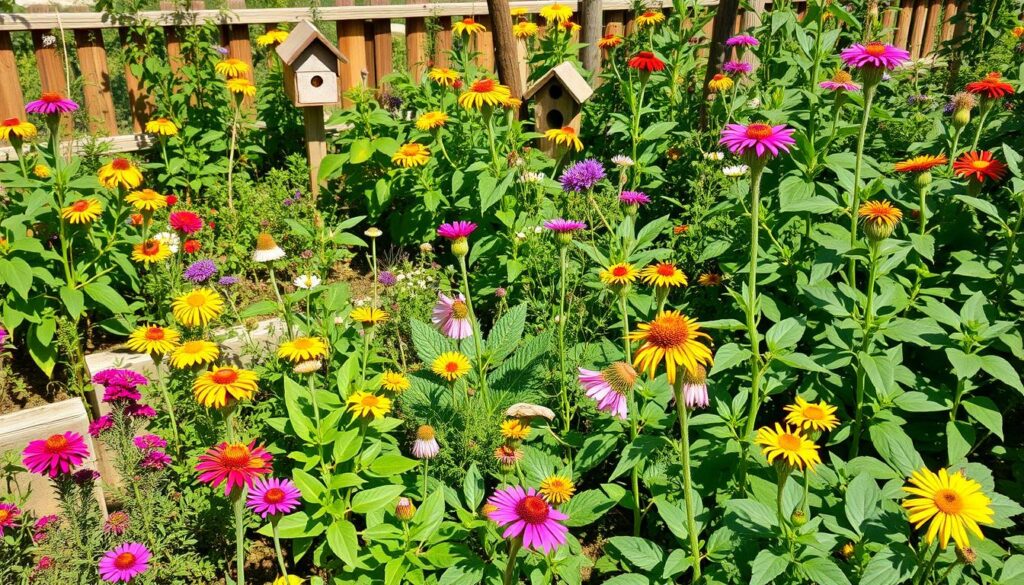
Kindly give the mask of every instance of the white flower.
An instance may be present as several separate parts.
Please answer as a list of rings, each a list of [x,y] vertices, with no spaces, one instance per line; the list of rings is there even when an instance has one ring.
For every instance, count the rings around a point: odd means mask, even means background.
[[[179,236],[175,233],[171,232],[161,232],[152,236],[152,239],[157,241],[162,245],[167,247],[171,252],[176,254],[179,250],[180,240]]]
[[[540,183],[545,179],[546,175],[540,172],[527,172],[522,175],[520,182],[531,184],[529,183]]]
[[[754,99],[749,100],[747,105],[751,108],[756,109],[760,107],[761,103],[760,99],[756,98],[752,98]]]
[[[304,274],[296,277],[293,282],[296,287],[303,290],[309,290],[321,285],[321,279],[316,275],[308,274]]]
[[[533,231],[534,231],[535,234],[538,234],[543,232],[543,227],[538,225],[539,226],[535,226]]]
[[[714,152],[709,152],[704,154],[704,159],[711,161],[722,161],[724,158],[724,152],[718,151]]]
[[[402,281],[406,278],[406,274],[404,273],[400,273],[396,275],[396,280],[398,281]]]
[[[617,166],[624,167],[630,167],[634,165],[634,161],[630,157],[623,155],[616,155],[611,158],[612,163]]]
[[[54,35],[42,35],[42,42],[44,47],[49,47],[55,45],[57,41],[57,37]]]
[[[366,303],[368,299],[364,297],[360,297],[353,300],[353,306],[357,307],[361,307],[362,306]]]
[[[524,232],[520,231],[515,234],[515,238],[518,240],[525,240],[527,236]]]
[[[746,165],[740,164],[742,165],[727,166],[722,169],[723,174],[727,177],[732,177],[730,178],[739,177],[744,175],[749,171],[749,167]]]

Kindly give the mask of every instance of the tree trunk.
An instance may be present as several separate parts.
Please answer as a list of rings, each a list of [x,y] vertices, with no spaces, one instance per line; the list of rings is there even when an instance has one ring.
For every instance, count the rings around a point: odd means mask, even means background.
[[[496,67],[500,82],[510,88],[512,96],[517,98],[521,97],[523,90],[517,62],[517,47],[512,31],[512,20],[508,0],[487,0],[488,10],[490,14]]]
[[[739,0],[721,0],[717,8],[713,24],[712,35],[708,52],[708,62],[703,85],[701,89],[703,98],[700,110],[700,127],[705,129],[707,125],[708,103],[707,99],[708,93],[708,83],[721,66],[725,40],[731,36],[739,6]]]
[[[603,13],[602,0],[581,0],[581,23],[582,28],[580,41],[588,45],[581,49],[580,58],[583,66],[586,70],[596,74],[599,70],[601,62],[599,49],[597,43],[602,34],[603,22]]]

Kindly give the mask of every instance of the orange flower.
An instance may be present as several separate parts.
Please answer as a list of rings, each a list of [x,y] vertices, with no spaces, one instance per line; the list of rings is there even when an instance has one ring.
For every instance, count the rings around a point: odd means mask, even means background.
[[[948,160],[945,154],[937,155],[921,155],[899,162],[894,165],[895,172],[922,172],[927,171],[937,166],[946,164]]]
[[[695,372],[701,366],[711,367],[713,360],[710,348],[702,342],[701,338],[711,339],[708,335],[700,330],[700,324],[694,319],[686,316],[677,311],[663,311],[650,323],[640,323],[628,337],[629,341],[640,341],[644,343],[634,356],[633,364],[639,371],[646,371],[652,379],[664,359],[669,384],[675,383],[678,369],[684,368],[690,372]]]
[[[954,172],[958,176],[983,183],[987,180],[999,181],[1003,177],[1007,169],[1006,165],[994,157],[990,151],[972,151],[963,154],[953,165]]]
[[[605,34],[605,35],[597,41],[599,48],[606,49],[614,48],[620,46],[624,42],[624,38],[613,33]]]
[[[997,72],[991,72],[986,77],[979,81],[968,83],[964,89],[973,94],[977,94],[989,99],[997,99],[1010,94],[1015,93],[1013,87],[1009,84],[1001,80],[1001,75]]]
[[[863,221],[863,229],[868,238],[874,241],[882,240],[890,236],[899,222],[902,218],[902,212],[886,200],[866,201],[858,211],[858,215]]]

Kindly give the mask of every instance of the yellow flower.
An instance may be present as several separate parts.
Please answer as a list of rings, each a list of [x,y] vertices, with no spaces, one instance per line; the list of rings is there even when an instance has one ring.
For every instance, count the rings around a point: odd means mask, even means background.
[[[227,90],[236,95],[240,95],[246,97],[253,97],[256,93],[256,87],[247,78],[231,78],[226,81]]]
[[[770,464],[778,457],[792,467],[813,469],[815,465],[821,462],[817,445],[787,425],[784,430],[777,422],[774,430],[769,427],[763,427],[759,429],[754,443],[762,446],[763,452]]]
[[[912,473],[908,486],[901,488],[912,496],[904,500],[901,505],[908,510],[910,523],[917,529],[931,521],[925,536],[926,543],[932,543],[938,534],[942,550],[946,548],[951,537],[960,549],[968,548],[970,543],[966,528],[984,541],[979,524],[993,524],[993,512],[990,506],[991,500],[982,491],[982,486],[976,481],[956,472],[949,474],[945,467],[936,474],[925,468]]]
[[[327,345],[320,337],[298,337],[296,339],[282,343],[277,350],[277,358],[286,359],[294,363],[298,363],[323,357],[327,355]]]
[[[44,164],[36,164],[33,169],[33,175],[40,179],[46,179],[50,177],[52,173],[50,167]]]
[[[409,379],[402,373],[391,371],[385,371],[382,376],[381,383],[381,387],[385,390],[392,392],[399,393],[408,390],[411,386]]]
[[[91,198],[79,199],[61,210],[61,217],[66,220],[71,224],[85,224],[90,223],[99,217],[102,211],[102,206],[98,200],[90,197]]]
[[[511,17],[516,17],[525,16],[528,12],[527,8],[519,7],[511,8],[510,13]]]
[[[215,369],[201,374],[193,383],[193,390],[196,400],[205,407],[221,408],[227,405],[229,401],[251,400],[258,388],[258,375],[254,372],[230,366],[221,366]]]
[[[183,369],[198,365],[205,365],[213,362],[219,357],[220,353],[218,345],[212,342],[203,340],[194,340],[183,343],[171,355],[170,362],[173,368]]]
[[[708,87],[711,92],[723,92],[732,88],[734,84],[733,80],[728,76],[719,73],[714,75],[712,79],[708,83]]]
[[[173,351],[178,344],[180,335],[176,330],[153,325],[136,328],[129,336],[126,345],[131,351],[153,355],[163,355]]]
[[[264,47],[281,44],[286,40],[289,34],[288,31],[273,29],[257,37],[257,46]]]
[[[389,314],[383,310],[367,306],[355,308],[349,316],[355,321],[367,326],[371,326],[389,321]]]
[[[398,149],[392,157],[392,162],[403,167],[408,168],[425,165],[429,161],[430,155],[430,150],[421,144],[414,142],[405,144]]]
[[[567,477],[558,475],[550,475],[540,482],[540,493],[545,500],[551,504],[558,505],[568,502],[575,493],[575,486],[571,479]]]
[[[567,21],[572,17],[573,11],[569,6],[563,5],[556,2],[550,5],[544,7],[540,10],[540,14],[549,24],[554,21],[560,23]]]
[[[576,130],[570,126],[566,126],[559,129],[551,129],[545,132],[545,138],[553,142],[557,145],[563,145],[569,148],[573,148],[578,152],[583,149],[583,145],[577,134]]]
[[[98,172],[98,180],[104,186],[112,189],[121,186],[127,189],[133,189],[139,186],[142,181],[142,176],[140,171],[129,161],[123,158],[115,158],[109,163],[101,167]]]
[[[446,352],[436,357],[432,364],[432,371],[439,376],[450,382],[454,381],[468,373],[470,369],[470,364],[468,358],[463,354],[459,352]]]
[[[651,11],[649,10],[636,17],[635,21],[637,28],[642,28],[658,24],[664,21],[665,17],[663,13],[658,11]]]
[[[467,34],[469,37],[486,31],[485,27],[477,22],[472,18],[466,17],[462,21],[455,23],[452,27],[452,32],[457,35]]]
[[[369,417],[375,419],[385,416],[390,410],[391,406],[391,401],[389,398],[362,391],[357,391],[350,396],[347,401],[348,405],[348,411],[352,412],[360,417]]]
[[[473,82],[466,91],[461,94],[458,99],[459,105],[467,109],[481,109],[487,106],[496,106],[500,105],[511,96],[509,88],[490,78],[483,78]]]
[[[250,69],[248,64],[236,58],[229,58],[221,61],[216,64],[215,67],[216,72],[229,78],[236,78],[247,73]]]
[[[149,264],[162,261],[171,255],[171,251],[167,245],[156,239],[149,239],[133,247],[132,258],[134,261]]]
[[[149,133],[168,137],[178,135],[178,129],[174,122],[166,118],[161,117],[146,122],[145,131]]]
[[[639,324],[636,330],[629,334],[629,341],[640,341],[644,343],[634,356],[633,365],[641,371],[646,371],[651,378],[655,376],[657,368],[664,358],[669,383],[674,385],[678,369],[683,367],[692,373],[697,372],[699,366],[711,366],[713,362],[711,350],[699,340],[702,337],[710,339],[708,335],[700,330],[699,322],[676,311],[662,311],[652,322]]]
[[[446,113],[439,111],[431,111],[423,114],[416,120],[416,127],[421,130],[427,131],[444,126],[449,117]]]
[[[167,206],[167,200],[166,196],[162,195],[151,189],[144,189],[129,193],[125,201],[133,205],[136,210],[148,212],[152,212]]]
[[[282,576],[277,578],[273,583],[273,585],[304,585],[305,581],[301,578],[297,576],[293,575],[289,575],[286,577]]]
[[[867,201],[858,209],[858,216],[862,219],[865,235],[872,240],[880,240],[888,238],[902,218],[902,212],[885,199],[876,201]]]
[[[518,98],[512,97],[511,96],[502,101],[502,106],[503,106],[511,110],[515,110],[519,109],[522,104],[522,100]]]
[[[685,274],[672,263],[668,262],[659,262],[659,263],[645,267],[640,274],[642,278],[647,284],[659,287],[671,287],[686,286],[688,282]]]
[[[795,400],[795,404],[789,405],[783,409],[790,413],[786,416],[786,422],[794,425],[800,429],[811,429],[817,431],[831,431],[839,424],[839,420],[834,414],[838,408],[821,401],[817,404],[810,403],[798,395]]]
[[[189,327],[196,327],[205,326],[223,313],[224,305],[222,297],[212,289],[206,288],[200,288],[179,296],[173,302],[171,306],[172,312],[176,320]]]
[[[698,284],[706,287],[717,286],[721,284],[722,280],[722,275],[717,273],[702,273],[698,278]]]
[[[450,87],[460,78],[460,74],[456,71],[448,68],[432,68],[428,73],[427,77],[432,80],[445,87]]]
[[[513,25],[512,31],[514,36],[517,38],[522,39],[530,38],[536,36],[538,32],[538,25],[529,21],[520,21]]]
[[[631,264],[623,262],[615,264],[601,270],[599,274],[600,280],[605,284],[615,286],[629,285],[636,280],[639,273]]]
[[[518,419],[510,419],[501,423],[500,428],[501,435],[506,439],[511,440],[523,440],[527,438],[531,432],[531,428],[529,424],[525,424]]]
[[[27,121],[22,121],[17,118],[10,118],[0,122],[0,140],[10,141],[13,134],[17,139],[22,140],[34,137],[37,133],[37,127],[33,124]]]

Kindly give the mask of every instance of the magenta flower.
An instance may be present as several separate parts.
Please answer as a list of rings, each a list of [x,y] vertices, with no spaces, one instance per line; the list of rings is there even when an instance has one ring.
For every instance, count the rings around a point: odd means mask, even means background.
[[[140,463],[141,468],[153,470],[161,470],[171,465],[173,461],[167,453],[160,449],[153,449],[146,452]]]
[[[149,569],[150,552],[143,544],[135,542],[127,542],[116,547],[112,550],[106,552],[99,562],[99,575],[105,581],[111,583],[128,582],[135,577],[145,572]]]
[[[21,511],[17,506],[11,503],[2,502],[0,505],[0,537],[5,536],[5,529],[12,529],[15,527],[17,519],[21,516]]]
[[[103,532],[107,534],[121,535],[129,528],[131,521],[129,514],[123,511],[120,510],[112,512],[104,523]]]
[[[289,514],[299,506],[301,493],[292,481],[287,479],[267,478],[258,478],[253,482],[248,495],[246,504],[251,510],[262,518],[280,515]]]
[[[24,450],[22,454],[22,461],[30,472],[51,477],[69,473],[73,467],[81,464],[90,454],[81,434],[69,431],[62,434],[55,434],[44,440],[31,441]]]
[[[439,299],[433,310],[431,320],[435,327],[439,329],[443,334],[452,339],[463,339],[473,336],[473,331],[465,296],[461,293],[453,298],[439,292]]]
[[[645,193],[636,191],[624,191],[620,194],[619,199],[620,203],[627,205],[640,206],[650,203],[650,198]]]
[[[156,415],[156,411],[151,406],[144,404],[130,404],[125,408],[124,413],[126,416],[145,418],[154,418]]]
[[[114,424],[112,415],[108,414],[99,417],[89,424],[88,429],[88,433],[95,438],[99,437],[103,432],[112,428]]]
[[[168,445],[167,441],[158,435],[152,434],[146,434],[134,437],[133,442],[136,447],[141,450],[146,450],[160,448],[164,448]]]
[[[839,82],[832,80],[827,80],[819,83],[819,86],[824,89],[832,91],[858,91],[862,88],[857,84],[851,81],[847,82]]]
[[[177,211],[170,214],[168,218],[171,228],[185,234],[193,234],[199,231],[203,228],[204,224],[203,220],[195,213],[188,211]]]
[[[769,151],[772,156],[776,156],[781,152],[788,152],[791,145],[796,144],[792,136],[794,130],[784,125],[773,126],[763,123],[752,123],[748,125],[738,124],[728,124],[722,133],[720,143],[726,145],[733,154],[740,155],[745,155],[753,151],[759,159]]]
[[[883,68],[892,70],[910,60],[910,52],[876,40],[865,44],[854,44],[841,52],[841,57],[846,65],[856,68]]]
[[[443,224],[437,228],[437,234],[440,236],[450,240],[454,240],[462,238],[467,238],[478,226],[474,223],[466,221],[456,221]]]
[[[740,61],[728,61],[723,66],[723,71],[735,74],[749,74],[752,70],[752,64]]]
[[[100,478],[101,476],[98,471],[91,469],[81,469],[72,474],[73,481],[79,486],[86,486],[91,484]]]
[[[739,46],[740,47],[754,47],[759,46],[759,41],[751,35],[737,35],[727,39],[724,45],[731,47]]]
[[[66,98],[55,92],[45,92],[41,94],[40,99],[29,102],[25,107],[26,112],[31,113],[47,115],[59,114],[72,112],[79,109],[79,105],[71,99]]]
[[[126,386],[113,385],[105,387],[102,401],[106,403],[111,403],[119,401],[135,402],[141,399],[142,396],[135,386]]]
[[[613,370],[614,366],[603,371],[594,371],[578,367],[579,374],[578,379],[587,396],[595,400],[598,409],[618,418],[625,420],[628,414],[627,403],[627,394],[633,382],[627,385],[620,383],[626,381]],[[633,374],[635,382],[635,370]]]
[[[50,514],[43,516],[37,519],[33,526],[32,541],[37,544],[44,542],[47,537],[52,524],[58,523],[60,519],[59,516]],[[2,536],[2,529],[0,529],[0,536]]]
[[[533,487],[526,490],[519,486],[513,486],[496,491],[488,500],[488,504],[495,508],[487,514],[488,518],[500,526],[506,527],[503,534],[503,538],[522,538],[523,547],[548,553],[553,551],[566,542],[568,528],[560,522],[569,519],[567,515],[554,508],[539,495]]]
[[[571,233],[580,230],[586,229],[586,223],[567,219],[557,218],[543,222],[544,227],[557,233]]]

